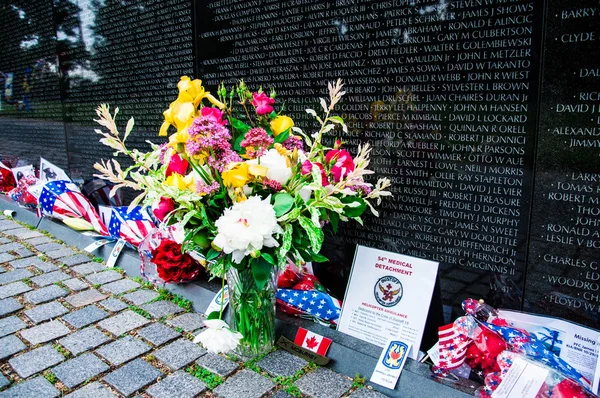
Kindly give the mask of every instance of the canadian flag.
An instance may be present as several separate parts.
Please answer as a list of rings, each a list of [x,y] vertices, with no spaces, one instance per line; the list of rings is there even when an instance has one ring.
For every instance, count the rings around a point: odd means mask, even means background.
[[[331,344],[332,340],[330,339],[302,328],[299,328],[294,341],[295,344],[304,348],[306,348],[320,355],[325,356]]]

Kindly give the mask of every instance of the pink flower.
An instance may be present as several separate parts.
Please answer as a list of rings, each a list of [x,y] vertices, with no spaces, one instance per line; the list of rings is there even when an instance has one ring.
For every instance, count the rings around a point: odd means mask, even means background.
[[[319,168],[321,172],[322,186],[326,186],[329,185],[329,182],[324,168],[322,164],[317,162],[313,163],[312,164],[309,160],[305,160],[302,164],[301,169],[301,174],[303,175],[307,175],[311,174],[311,172],[313,165],[315,165]]]
[[[273,138],[262,128],[258,127],[259,128],[252,128],[245,134],[244,139],[240,144],[241,147],[246,148],[246,154],[249,159],[252,159],[263,156],[268,147],[274,142]]]
[[[154,210],[153,208],[153,213],[158,220],[162,222],[167,215],[168,214],[175,209],[175,202],[170,198],[165,197],[161,197],[158,205]]]
[[[201,110],[201,116],[205,117],[223,126],[227,124],[227,120],[223,120],[223,112],[217,108],[207,107],[203,107]]]
[[[304,150],[303,143],[302,139],[300,137],[296,136],[290,135],[288,139],[284,141],[282,145],[287,149],[291,151],[295,149],[302,150]]]
[[[331,167],[330,171],[333,177],[335,182],[339,182],[343,178],[354,170],[354,163],[352,158],[350,154],[345,150],[330,150],[326,155],[326,163]]]
[[[267,188],[269,188],[277,192],[282,190],[282,187],[280,183],[274,180],[272,180],[265,178],[263,181],[263,185]]]
[[[270,105],[273,105],[275,101],[274,99],[269,97],[263,92],[259,93],[253,93],[253,99],[251,103],[255,106],[257,115],[263,115],[271,113],[273,111],[273,107]]]
[[[177,153],[176,153],[171,156],[166,172],[166,177],[168,177],[175,173],[182,175],[184,175],[187,173],[188,165],[188,161],[184,159]]]

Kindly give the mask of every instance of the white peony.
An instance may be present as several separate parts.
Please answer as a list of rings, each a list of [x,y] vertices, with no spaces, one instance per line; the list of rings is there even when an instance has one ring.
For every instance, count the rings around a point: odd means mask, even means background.
[[[208,352],[215,353],[226,353],[236,348],[243,337],[239,332],[232,332],[224,321],[220,319],[214,319],[210,320],[204,320],[207,329],[194,338],[193,343],[201,343]]]
[[[248,160],[247,163],[252,164],[259,164],[267,168],[266,177],[271,180],[275,180],[283,186],[289,179],[292,175],[292,171],[287,162],[287,159],[283,156],[275,149],[270,149],[260,158],[260,162],[256,159]]]
[[[213,242],[216,246],[220,248],[227,254],[231,254],[233,261],[239,264],[245,256],[256,250],[261,250],[263,246],[268,247],[274,247],[278,246],[278,242],[273,238],[273,234],[279,234],[283,232],[277,221],[273,207],[270,203],[270,196],[264,200],[257,196],[251,196],[245,201],[236,203],[231,207],[225,210],[222,216],[216,221],[215,225],[218,229],[218,233]]]

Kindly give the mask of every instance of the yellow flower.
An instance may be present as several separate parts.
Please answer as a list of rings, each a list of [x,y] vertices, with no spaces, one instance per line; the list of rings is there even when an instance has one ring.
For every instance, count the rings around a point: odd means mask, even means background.
[[[191,173],[186,176],[185,177],[177,173],[174,173],[168,177],[165,182],[166,185],[176,188],[180,190],[186,190],[195,191],[195,181]]]
[[[202,81],[198,79],[192,80],[186,76],[182,76],[178,84],[179,94],[177,100],[171,103],[169,108],[163,113],[164,117],[164,121],[160,129],[159,136],[166,136],[169,126],[174,126],[178,133],[183,129],[189,127],[198,113],[197,109],[201,101],[205,98],[215,105],[222,109],[226,106],[208,92],[207,93],[202,85]]]
[[[229,164],[226,170],[222,172],[223,183],[229,188],[242,188],[251,178],[249,174],[249,165],[243,162]]]
[[[275,137],[276,136],[294,126],[294,122],[293,121],[290,117],[286,116],[277,116],[277,117],[273,119],[270,123],[270,127]]]
[[[265,177],[268,170],[267,167],[258,164],[252,163],[248,165],[249,172],[252,176],[257,177]]]

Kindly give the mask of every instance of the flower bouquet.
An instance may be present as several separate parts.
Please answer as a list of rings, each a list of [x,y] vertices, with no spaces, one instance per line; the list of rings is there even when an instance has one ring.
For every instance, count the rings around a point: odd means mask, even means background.
[[[342,82],[329,83],[329,100],[321,98],[322,115],[311,109],[306,110],[318,123],[318,131],[306,135],[282,109],[275,111],[276,94],[273,90],[268,94],[261,89],[252,93],[242,80],[228,91],[223,84],[218,88],[216,97],[205,90],[201,81],[182,77],[178,84],[179,96],[164,113],[164,121],[159,135],[168,137],[168,142],[161,145],[152,144],[152,150],[146,153],[126,148],[126,141],[135,124],[131,118],[121,136],[115,120],[118,109],[112,115],[107,104],[97,109],[98,121],[108,132],[96,130],[102,137],[100,141],[114,149],[116,155],[126,155],[132,159],[133,165],[124,169],[116,159],[97,163],[98,176],[115,184],[113,191],[125,186],[141,191],[131,206],[141,203],[152,207],[156,217],[165,225],[177,225],[185,231],[180,251],[202,259],[211,275],[228,280],[231,309],[230,329],[240,333],[242,338],[238,353],[254,356],[271,348],[274,341],[275,293],[278,271],[284,269],[289,260],[297,264],[327,261],[320,253],[326,227],[335,232],[339,222],[353,220],[362,223],[361,216],[367,208],[377,215],[370,201],[379,203],[384,196],[391,196],[388,179],[380,179],[374,185],[364,180],[372,171],[368,170],[370,151],[368,143],[359,147],[354,158],[337,139],[333,148],[324,146],[323,137],[338,128],[347,129],[342,119],[332,113],[344,94]],[[214,322],[220,332],[224,329],[223,322]],[[208,318],[221,318],[221,311]]]

